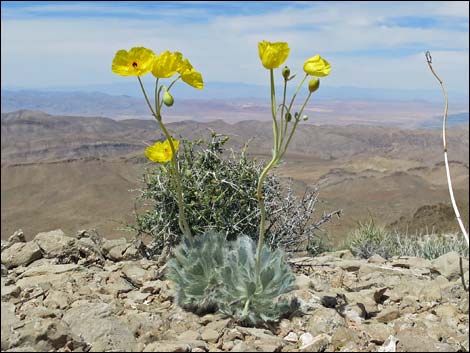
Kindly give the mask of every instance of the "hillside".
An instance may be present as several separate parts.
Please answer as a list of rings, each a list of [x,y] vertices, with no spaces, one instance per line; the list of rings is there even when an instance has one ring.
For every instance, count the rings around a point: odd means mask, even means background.
[[[2,238],[7,237],[15,230],[22,227],[28,235],[28,229],[46,230],[55,225],[72,232],[79,228],[96,227],[106,236],[113,237],[123,235],[115,229],[121,226],[118,221],[132,221],[135,194],[128,191],[139,187],[139,178],[149,164],[143,156],[144,143],[152,143],[162,137],[154,121],[132,119],[117,121],[108,118],[55,116],[39,112],[25,110],[1,115]],[[339,240],[359,221],[372,217],[386,224],[394,223],[400,228],[415,230],[414,224],[422,225],[422,217],[428,213],[418,213],[418,219],[413,218],[419,208],[449,202],[442,158],[440,134],[439,130],[413,130],[368,126],[319,126],[303,124],[299,129],[283,165],[274,171],[281,176],[294,178],[296,189],[299,193],[307,186],[319,185],[321,203],[318,213],[343,207],[345,216],[327,227],[328,233]],[[189,121],[172,123],[168,126],[174,134],[189,139],[208,137],[211,129],[230,136],[230,146],[237,150],[250,139],[249,152],[258,159],[264,159],[269,155],[272,131],[270,123],[257,121],[245,121],[232,124],[219,120],[208,123]],[[456,196],[464,216],[468,215],[468,146],[468,125],[463,128],[451,128],[449,132],[449,152]],[[456,225],[446,209],[437,207],[438,214],[447,220],[435,225],[436,230],[456,230]]]

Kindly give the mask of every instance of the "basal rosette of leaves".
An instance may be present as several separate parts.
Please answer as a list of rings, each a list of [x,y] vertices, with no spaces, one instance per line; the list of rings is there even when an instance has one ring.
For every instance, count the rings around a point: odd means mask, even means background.
[[[284,254],[279,248],[274,251],[265,246],[262,251],[262,266],[258,277],[256,273],[256,246],[254,241],[246,236],[239,236],[236,241],[228,242],[223,234],[208,232],[192,240],[186,239],[176,248],[174,258],[168,262],[167,278],[173,281],[176,286],[176,299],[179,306],[198,314],[202,314],[218,311],[232,318],[241,324],[249,326],[257,326],[270,324],[298,310],[298,301],[278,300],[279,296],[291,290],[294,286],[295,278],[290,268],[284,260]]]
[[[228,259],[222,271],[222,284],[218,298],[220,311],[234,318],[240,323],[250,326],[256,326],[274,322],[292,313],[298,309],[298,301],[278,300],[279,296],[288,292],[294,288],[295,277],[285,259],[283,251],[279,249],[272,250],[265,245],[261,250],[261,264],[258,277],[256,269],[256,244],[250,237],[242,236],[231,244],[231,249],[228,253]]]

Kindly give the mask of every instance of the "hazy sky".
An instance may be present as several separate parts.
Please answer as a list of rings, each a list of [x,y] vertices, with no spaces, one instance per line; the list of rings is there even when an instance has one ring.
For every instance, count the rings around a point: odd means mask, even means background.
[[[469,2],[194,2],[17,2],[1,1],[1,59],[2,87],[40,87],[106,84],[131,79],[115,76],[111,71],[111,63],[116,50],[146,45],[157,53],[167,49],[182,51],[203,75],[206,81],[257,83],[267,83],[267,72],[261,65],[258,57],[257,42],[263,40],[288,42],[292,51],[287,62],[294,72],[302,71],[302,61],[318,53],[332,62],[332,74],[323,81],[330,86],[347,86],[419,89],[434,87],[436,83],[430,74],[424,59],[424,52],[431,49],[436,67],[452,92],[468,93],[469,39]]]

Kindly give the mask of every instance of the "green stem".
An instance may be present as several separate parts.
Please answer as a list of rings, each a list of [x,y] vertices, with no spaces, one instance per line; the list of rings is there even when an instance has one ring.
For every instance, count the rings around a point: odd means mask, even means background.
[[[303,84],[307,78],[308,76],[308,74],[306,74],[303,79],[300,83],[296,89],[296,90],[291,100],[289,105],[288,112],[290,112],[293,104],[298,93]]]
[[[300,110],[298,116],[290,133],[286,143],[284,147],[283,146],[282,151],[280,154],[279,159],[281,160],[284,156],[286,152],[292,138],[295,132],[297,126],[300,121],[301,117],[302,114],[307,103],[311,96],[312,92],[309,92],[309,93]]]
[[[271,104],[272,112],[273,124],[274,146],[274,150],[276,153],[279,147],[279,133],[278,126],[276,118],[277,112],[275,93],[274,78],[274,74],[273,69],[270,69],[270,73],[271,93]]]
[[[278,158],[279,149],[278,140],[279,142],[278,127],[276,117],[276,104],[275,97],[274,78],[273,71],[271,68],[270,72],[271,92],[271,103],[273,123],[274,145],[273,156],[271,160],[261,173],[258,181],[257,190],[257,197],[260,209],[260,218],[259,235],[256,258],[256,271],[259,276],[260,268],[260,262],[261,250],[263,245],[266,228],[266,210],[264,200],[264,196],[262,190],[265,178],[270,170],[277,164]]]
[[[285,119],[284,114],[285,103],[286,99],[287,79],[284,79],[283,97],[282,108],[281,106],[280,126],[280,136],[278,146],[279,150],[282,145],[287,126],[287,119]],[[284,124],[284,119],[285,121],[285,127]],[[288,113],[289,111],[285,112]]]
[[[263,245],[266,228],[266,210],[264,200],[264,196],[262,190],[265,179],[268,173],[277,162],[278,158],[277,159],[277,152],[273,157],[269,163],[264,169],[261,174],[258,181],[257,192],[257,197],[261,213],[260,216],[259,237],[258,241],[256,259],[256,270],[259,275],[260,263],[260,259],[262,247]]]
[[[181,77],[182,76],[178,76],[175,80],[171,82],[171,83],[167,89],[168,93],[172,87]]]
[[[174,172],[175,181],[176,185],[178,198],[179,216],[179,226],[184,235],[188,238],[193,239],[192,234],[185,215],[184,208],[184,204],[182,188],[181,178],[178,166],[176,159],[176,151],[171,136],[163,123],[160,112],[161,110],[161,105],[159,99],[160,89],[157,90],[158,84],[158,79],[156,80],[155,97],[155,103],[157,111],[155,112],[151,104],[141,80],[139,76],[138,78],[139,82],[145,99],[150,110],[152,114],[157,121],[165,136],[169,142],[172,153],[172,168]]]

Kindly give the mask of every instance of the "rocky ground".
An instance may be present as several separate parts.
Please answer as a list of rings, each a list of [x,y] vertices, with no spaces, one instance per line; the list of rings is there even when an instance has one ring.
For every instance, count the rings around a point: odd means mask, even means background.
[[[355,259],[349,251],[326,253],[316,258],[304,257],[289,260],[297,275],[297,289],[287,295],[300,299],[302,312],[270,329],[240,327],[229,319],[214,313],[200,317],[184,311],[173,303],[174,291],[171,282],[164,280],[164,270],[153,261],[142,259],[136,246],[124,239],[106,240],[91,232],[83,231],[72,237],[58,230],[38,234],[28,243],[20,230],[1,244],[1,351],[141,351],[148,352],[261,351],[302,352],[329,351],[376,351],[383,352],[406,351],[469,351],[468,293],[464,290],[460,276],[459,257],[457,253],[448,253],[433,261],[417,258],[397,258],[387,261],[377,255],[365,260]],[[468,259],[464,259],[463,266],[468,284]]]

